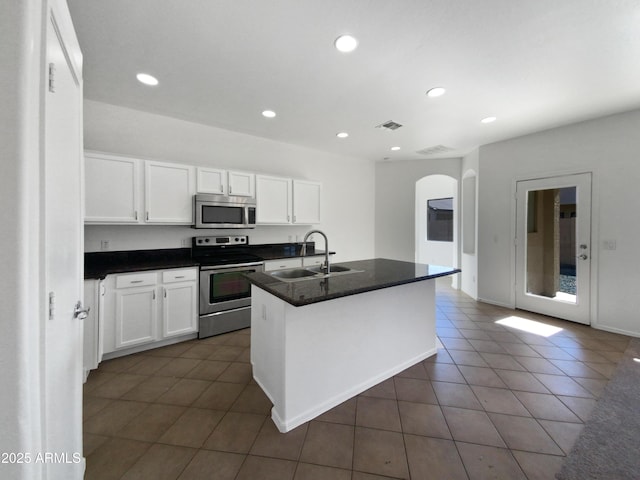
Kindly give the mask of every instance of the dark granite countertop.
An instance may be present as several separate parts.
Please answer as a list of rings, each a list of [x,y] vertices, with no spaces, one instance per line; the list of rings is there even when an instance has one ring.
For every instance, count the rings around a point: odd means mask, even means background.
[[[332,276],[307,278],[291,282],[282,281],[267,273],[253,273],[246,275],[251,283],[294,306],[302,306],[324,301],[409,283],[427,280],[460,272],[460,269],[443,266],[421,264],[387,259],[379,258],[366,260],[336,263],[360,272],[337,274]]]
[[[109,274],[133,272],[137,271],[192,267],[199,267],[199,262],[191,257],[191,248],[176,248],[172,249],[137,250],[131,251],[89,252],[84,254],[84,279],[101,279]],[[301,243],[286,243],[282,244],[267,244],[250,245],[246,248],[252,254],[264,260],[300,257]],[[324,251],[315,250],[312,242],[310,242],[307,254],[311,256],[324,255]]]

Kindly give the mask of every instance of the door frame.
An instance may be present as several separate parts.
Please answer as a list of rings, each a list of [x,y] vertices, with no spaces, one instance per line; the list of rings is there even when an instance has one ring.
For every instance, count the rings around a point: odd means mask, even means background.
[[[517,182],[524,181],[582,174],[591,174],[591,239],[590,254],[591,258],[590,273],[590,302],[589,311],[591,327],[597,328],[598,324],[598,274],[600,242],[599,237],[599,184],[598,169],[592,166],[589,170],[579,169],[562,169],[555,171],[541,171],[513,176],[511,184],[510,227],[511,242],[510,247],[510,280],[511,284],[510,295],[510,307],[516,309],[516,284],[517,252],[516,248],[517,220]]]

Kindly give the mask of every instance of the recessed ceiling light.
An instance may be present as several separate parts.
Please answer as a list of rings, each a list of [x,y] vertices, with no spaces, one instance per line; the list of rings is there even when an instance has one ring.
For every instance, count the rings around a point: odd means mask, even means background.
[[[346,138],[350,135],[346,132],[340,132],[335,135],[339,138]]]
[[[351,52],[357,48],[358,42],[356,38],[350,35],[342,35],[336,39],[334,43],[337,50],[341,52],[346,53]]]
[[[445,88],[441,87],[434,87],[426,92],[426,95],[433,98],[441,96],[446,92]]]
[[[145,73],[138,73],[136,76],[137,80],[145,85],[154,86],[158,85],[159,81],[153,76]]]
[[[270,110],[266,110],[262,112],[262,115],[267,118],[273,118],[277,115],[276,114],[274,111]]]
[[[487,124],[490,123],[495,122],[497,118],[495,116],[491,116],[489,117],[483,118],[481,121],[481,123]]]
[[[401,149],[401,147],[399,146],[394,146],[390,148],[390,150],[395,151],[397,151]]]

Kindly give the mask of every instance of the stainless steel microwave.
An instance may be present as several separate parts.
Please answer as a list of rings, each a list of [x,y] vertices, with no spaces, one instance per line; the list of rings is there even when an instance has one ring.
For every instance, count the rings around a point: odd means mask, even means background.
[[[256,203],[255,199],[250,197],[232,196],[209,194],[198,194],[194,196],[194,205],[195,221],[194,228],[220,229],[247,228],[254,228],[256,216]]]

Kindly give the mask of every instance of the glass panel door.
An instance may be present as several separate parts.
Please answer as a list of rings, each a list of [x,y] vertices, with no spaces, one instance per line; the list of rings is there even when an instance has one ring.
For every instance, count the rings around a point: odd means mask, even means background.
[[[516,307],[583,323],[589,323],[590,315],[590,251],[590,193],[591,179],[590,173],[517,182],[516,289]]]

